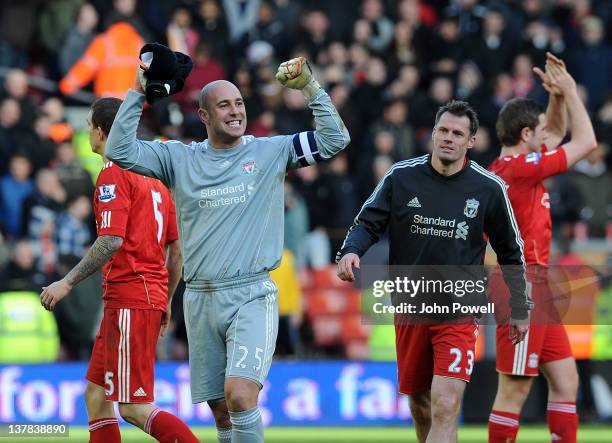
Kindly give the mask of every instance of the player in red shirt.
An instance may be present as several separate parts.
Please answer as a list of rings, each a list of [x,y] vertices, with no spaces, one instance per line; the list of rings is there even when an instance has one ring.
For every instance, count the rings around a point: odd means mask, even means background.
[[[104,301],[104,316],[95,341],[86,377],[88,381],[85,396],[89,420],[90,442],[112,443],[121,441],[118,423],[115,416],[113,402],[119,402],[119,412],[125,420],[137,426],[161,442],[199,442],[197,438],[179,418],[156,407],[153,403],[155,354],[158,337],[164,334],[169,322],[172,297],[180,278],[182,260],[177,231],[175,208],[170,193],[160,181],[123,170],[107,161],[97,179],[94,204],[98,237],[86,255],[63,279],[43,288],[40,301],[46,309],[51,310],[81,281],[101,268],[103,276],[102,296]],[[94,103],[88,116],[89,138],[93,151],[104,156],[106,139],[122,100],[114,98],[101,98]]]
[[[546,276],[552,234],[549,197],[543,182],[546,178],[564,172],[596,147],[595,135],[587,112],[578,95],[575,82],[567,72],[562,61],[548,53],[545,73],[535,68],[551,98],[545,115],[540,104],[528,99],[514,99],[505,104],[498,117],[497,132],[502,147],[501,156],[490,165],[489,169],[504,179],[508,187],[508,193],[524,243],[525,258],[537,314],[539,302],[551,298]],[[498,390],[489,420],[489,442],[515,442],[518,431],[520,413],[539,368],[547,379],[549,391],[547,414],[552,442],[576,442],[578,419],[575,406],[578,381],[576,367],[565,328],[559,322],[539,321],[534,313],[531,327],[524,341],[514,346],[508,339],[508,328],[502,325],[497,326],[497,356],[496,367],[499,374]],[[571,122],[571,141],[552,150],[545,147],[556,147],[565,135],[565,118],[566,108]],[[497,286],[492,280],[491,285]]]

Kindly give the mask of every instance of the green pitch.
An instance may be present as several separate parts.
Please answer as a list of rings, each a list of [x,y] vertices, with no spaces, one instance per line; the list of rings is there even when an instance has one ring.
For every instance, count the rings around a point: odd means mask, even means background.
[[[325,443],[340,442],[363,443],[367,442],[384,443],[416,443],[416,438],[412,428],[268,428],[266,432],[266,443],[304,443],[308,442]],[[577,440],[582,443],[608,443],[612,441],[612,426],[581,426]],[[66,439],[51,438],[37,439],[22,438],[8,439],[0,438],[0,442],[32,443],[42,441],[46,443],[63,442],[86,443],[88,439],[87,429],[83,427],[70,428],[70,437]],[[551,442],[546,426],[522,426],[519,435],[519,442],[524,443],[540,443]],[[485,425],[478,426],[462,426],[459,431],[459,443],[478,443],[487,441],[487,430]],[[156,442],[152,438],[146,435],[142,431],[129,427],[121,427],[122,443]],[[211,428],[192,428],[203,443],[216,443],[216,431]]]

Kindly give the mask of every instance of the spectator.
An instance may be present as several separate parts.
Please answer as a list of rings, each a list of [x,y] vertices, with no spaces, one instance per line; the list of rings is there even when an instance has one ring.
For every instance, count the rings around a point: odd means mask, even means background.
[[[346,154],[340,153],[329,161],[327,170],[320,177],[322,199],[325,210],[325,217],[323,221],[323,225],[328,235],[331,247],[332,255],[330,255],[330,261],[334,261],[335,253],[341,246],[348,228],[352,224],[354,215],[359,211],[359,189],[356,181],[352,175],[348,172],[348,163]]]
[[[88,84],[93,80],[94,84],[94,93],[99,97],[103,96],[124,97],[128,89],[134,85],[134,76],[139,63],[139,51],[145,42],[133,25],[125,21],[112,23],[105,32],[97,36],[87,48],[85,54],[70,69],[68,73],[61,81],[59,85],[60,91],[65,95],[71,95]]]
[[[384,169],[384,165],[387,160],[392,164],[398,161],[398,150],[395,138],[392,133],[384,129],[380,129],[374,136],[374,152],[368,152],[366,155],[367,160],[361,161],[358,175],[362,180],[359,181],[359,189],[360,201],[363,201],[370,196],[376,184],[378,183],[377,179],[383,178],[379,174],[380,170]],[[376,163],[378,160],[379,164]]]
[[[324,53],[320,58],[321,64],[326,67],[323,74],[323,80],[329,85],[345,84],[351,81],[350,75],[347,71],[349,70],[349,56],[347,48],[342,42],[331,42]]]
[[[580,33],[581,41],[579,45],[572,53],[571,71],[574,75],[577,82],[585,86],[588,93],[588,108],[592,111],[597,109],[603,102],[605,98],[612,90],[612,47],[604,40],[605,34],[604,25],[601,19],[595,16],[586,16],[580,23]]]
[[[32,166],[30,160],[25,154],[19,152],[14,154],[9,160],[9,174],[5,175],[0,178],[0,225],[8,237],[15,239],[21,235],[22,229],[23,206],[26,199],[34,190],[34,185],[30,177]]]
[[[530,97],[536,86],[536,83],[534,79],[533,68],[533,63],[527,54],[520,54],[515,57],[513,64],[513,75],[512,79],[513,93],[514,96],[523,98]]]
[[[68,142],[64,142],[59,145],[56,152],[56,160],[53,165],[52,169],[56,172],[62,186],[66,191],[66,201],[73,200],[76,196],[81,195],[89,197],[93,194],[93,190],[92,179],[88,172],[84,169],[76,156],[74,146]]]
[[[58,260],[58,273],[64,275],[77,264],[84,255],[86,251],[86,247],[91,244],[91,234],[87,223],[92,214],[91,202],[87,196],[82,195],[78,195],[67,202],[67,209],[58,215],[54,235],[55,247]]]
[[[489,131],[486,126],[480,126],[477,132],[474,145],[472,149],[468,151],[469,158],[477,163],[485,169],[499,156],[499,151],[498,147],[493,147]]]
[[[329,44],[329,20],[326,14],[320,10],[312,10],[304,15],[301,22],[301,32],[298,38],[298,46],[304,49],[309,55],[308,59],[318,62],[319,53]]]
[[[0,292],[7,291],[32,291],[36,292],[40,291],[41,287],[47,284],[49,280],[37,267],[37,249],[32,241],[23,239],[15,242],[11,250],[10,261],[4,273],[0,273]]]
[[[413,124],[417,129],[424,128],[428,130],[436,114],[439,107],[451,100],[453,96],[454,90],[453,82],[449,77],[443,76],[438,76],[433,79],[430,85],[428,95],[423,103],[419,103],[418,106],[413,106],[411,114],[411,120]]]
[[[198,9],[199,17],[199,23],[195,26],[200,36],[200,40],[208,44],[212,57],[223,62],[224,66],[232,68],[229,62],[233,62],[232,57],[228,54],[229,42],[228,28],[220,6],[217,0],[202,0]]]
[[[302,9],[300,4],[294,1],[288,0],[273,0],[274,7],[277,20],[284,24],[286,30],[292,30],[296,29]],[[282,57],[283,59],[286,57]]]
[[[353,92],[355,97],[353,101],[362,117],[365,121],[375,121],[382,112],[382,105],[380,98],[384,92],[388,77],[387,68],[385,64],[380,58],[372,57],[367,57],[365,64],[364,81],[357,85]]]
[[[566,244],[573,236],[574,227],[580,220],[580,209],[583,205],[583,199],[581,194],[574,182],[571,174],[563,174],[551,177],[543,183],[548,190],[550,201],[551,216],[553,232],[553,239]]]
[[[279,293],[279,305],[278,309],[279,313],[278,336],[277,335],[275,355],[280,356],[290,356],[296,354],[296,347],[299,346],[299,328],[302,322],[302,293],[297,276],[296,264],[294,255],[288,250],[284,248],[281,260],[280,266],[270,273],[270,277],[278,287]]]
[[[153,36],[145,22],[141,19],[138,11],[137,10],[137,0],[113,0],[112,4],[113,8],[107,15],[106,13],[104,22],[105,28],[110,28],[113,24],[121,22],[127,22],[136,30],[137,34],[141,36],[144,41],[149,42],[153,42]]]
[[[193,62],[193,67],[191,73],[186,79],[184,89],[180,93],[175,96],[175,100],[180,104],[183,111],[189,114],[197,112],[198,106],[198,98],[202,87],[211,82],[217,80],[226,79],[226,72],[219,61],[211,57],[210,45],[202,40],[196,47]]]
[[[309,229],[303,244],[305,261],[303,264],[315,268],[322,268],[330,264],[331,250],[328,236],[324,227],[327,216],[325,202],[328,190],[322,183],[317,165],[313,165],[305,168],[301,168],[296,171],[296,188],[303,197],[308,210]]]
[[[459,21],[456,15],[445,15],[442,19],[434,35],[431,40],[430,48],[427,52],[428,56],[428,67],[433,73],[444,74],[454,74],[465,57],[465,49],[461,37]]]
[[[83,0],[63,0],[59,1],[47,2],[39,14],[38,27],[38,35],[40,44],[49,52],[55,52],[59,49],[65,35],[71,27],[71,26]]]
[[[393,41],[389,48],[386,57],[390,65],[391,70],[396,73],[400,70],[403,65],[422,63],[422,55],[417,52],[418,48],[414,43],[414,35],[412,27],[408,24],[404,22],[399,22],[395,27]]]
[[[308,211],[303,198],[297,191],[290,180],[285,180],[285,192],[284,208],[285,220],[284,246],[296,259],[298,266],[302,266],[305,262],[303,247],[303,243],[309,229]]]
[[[394,163],[393,159],[391,157],[384,155],[379,155],[374,158],[372,167],[373,169],[373,180],[370,187],[369,194],[371,195],[375,187],[383,178],[386,173],[390,170]]]
[[[254,28],[250,31],[249,36],[250,42],[263,41],[269,43],[273,48],[275,58],[282,60],[293,57],[290,52],[293,43],[288,31],[287,25],[280,20],[272,4],[269,0],[263,0],[260,5],[258,15],[258,19]]]
[[[437,15],[429,5],[419,0],[400,0],[397,7],[398,22],[396,26],[405,26],[410,27],[411,41],[420,63],[425,61],[427,52],[430,50],[430,42],[432,35],[432,29],[438,20]]]
[[[27,135],[27,130],[19,125],[21,118],[21,106],[17,100],[9,97],[2,100],[0,104],[0,158],[10,158],[17,146],[19,146],[23,140]],[[0,162],[0,174],[7,173],[8,162]]]
[[[253,30],[257,23],[261,0],[223,0],[223,8],[225,12],[229,31],[229,36],[231,44],[239,47],[244,45],[248,34]]]
[[[596,122],[595,120],[596,130],[600,136],[599,138],[605,140],[608,144],[612,142],[612,94],[608,96],[608,97],[599,110],[596,116]],[[612,155],[608,155],[608,166],[612,168]]]
[[[48,136],[55,144],[58,144],[66,141],[70,141],[73,135],[73,129],[64,117],[64,106],[61,100],[55,97],[50,97],[44,101],[41,107],[42,113],[45,116],[49,119],[50,125]]]
[[[49,167],[51,162],[54,157],[56,148],[56,143],[51,139],[52,121],[47,115],[41,113],[36,118],[33,124],[33,131],[25,132],[23,137],[20,141],[21,146],[28,154],[32,161],[35,172],[43,168]]]
[[[397,160],[412,158],[416,153],[415,136],[413,128],[407,123],[408,119],[408,107],[405,101],[397,99],[385,104],[383,116],[372,125],[370,134],[368,144],[373,143],[375,147],[375,154],[391,155]],[[392,150],[381,148],[382,145],[388,145],[392,139],[393,146]],[[391,136],[391,140],[384,135],[380,140],[380,132],[387,133]],[[368,162],[367,168],[370,169],[371,162]],[[378,144],[376,140],[378,136]]]
[[[58,56],[58,61],[61,75],[65,76],[73,65],[77,62],[85,52],[94,37],[97,26],[99,22],[99,17],[95,8],[89,3],[83,3],[79,9],[76,16],[76,22],[68,31],[59,49]]]
[[[333,103],[338,111],[353,140],[362,140],[367,130],[367,126],[363,121],[362,115],[357,110],[353,104],[350,87],[345,82],[341,82],[330,88],[329,93]],[[349,155],[349,169],[354,171],[360,162],[359,155]],[[361,147],[356,144],[354,149],[358,150]]]
[[[262,101],[262,99],[255,88],[254,75],[245,62],[235,70],[232,80],[241,91],[245,104],[245,108],[249,110],[249,118],[256,119],[263,112],[264,108]],[[278,92],[280,95],[281,91],[279,88]]]
[[[403,93],[398,98],[404,98],[411,109],[412,108],[418,108],[426,99],[426,94],[420,89],[421,79],[421,73],[416,65],[406,65],[401,67],[397,80],[402,86]],[[392,95],[391,94],[390,99],[397,98]]]
[[[36,29],[36,15],[38,8],[45,0],[21,0],[19,1],[8,1],[0,2],[0,66],[9,67],[26,68],[28,61],[28,51]]]
[[[545,15],[544,6],[542,0],[523,0],[521,3],[521,11],[523,16],[521,21],[523,25],[527,24],[540,19]]]
[[[417,32],[422,25],[428,28],[433,27],[437,22],[438,18],[436,13],[430,5],[420,0],[399,0],[397,8],[397,21],[406,23]]]
[[[562,35],[559,30],[553,29],[545,20],[537,20],[529,23],[524,30],[524,44],[521,52],[528,54],[536,66],[543,66],[546,60],[546,52],[554,52],[558,57],[562,57],[565,50],[565,44]]]
[[[87,360],[91,353],[97,326],[101,317],[102,303],[102,297],[93,295],[99,293],[102,282],[101,272],[97,272],[71,291],[70,297],[57,306],[53,312],[58,324],[58,330],[64,354],[63,358],[69,360]]]
[[[368,31],[368,37],[365,43],[374,52],[378,54],[383,54],[386,50],[393,39],[394,31],[394,27],[393,23],[384,13],[384,6],[381,0],[363,0],[361,5],[362,11],[362,19],[355,23],[363,23]]]
[[[188,55],[193,58],[195,55],[196,47],[199,41],[199,36],[195,29],[192,26],[192,19],[190,11],[186,8],[180,6],[175,9],[167,26],[166,31],[166,38],[168,43],[168,47],[174,51],[178,51]]]
[[[21,117],[19,121],[19,125],[24,128],[29,127],[35,119],[36,111],[36,107],[32,100],[28,95],[28,81],[27,74],[23,71],[19,69],[12,69],[7,72],[4,83],[4,91],[6,95],[18,101],[21,109]]]
[[[574,168],[575,172],[571,178],[581,192],[584,203],[580,211],[580,215],[582,219],[587,225],[589,237],[605,238],[606,234],[606,229],[612,218],[612,174],[608,169],[605,161],[605,157],[609,152],[609,145],[600,143],[597,149],[591,152],[587,157],[576,164]]]
[[[457,16],[460,29],[461,35],[465,37],[477,34],[480,30],[480,25],[487,11],[487,6],[480,4],[479,0],[454,0],[449,7],[448,12],[449,13]]]
[[[468,40],[468,46],[467,57],[475,62],[485,77],[491,77],[508,70],[511,65],[513,57],[516,51],[513,41],[506,29],[506,20],[500,9],[490,9],[485,13],[481,32],[478,36],[474,36]]]
[[[466,62],[461,65],[457,76],[456,93],[456,98],[469,102],[474,106],[477,106],[478,102],[484,101],[485,97],[485,93],[482,82],[483,76],[477,65],[471,62]]]
[[[300,132],[300,128],[308,128],[312,126],[312,115],[299,91],[288,89],[284,89],[282,93],[283,97],[283,105],[275,113],[275,128],[277,133],[286,134],[296,133]]]
[[[56,173],[49,169],[42,169],[37,173],[35,183],[35,189],[33,193],[25,199],[23,206],[23,223],[21,231],[23,235],[32,240],[44,241],[51,240],[57,217],[61,211],[66,197],[66,193],[60,182]]]
[[[252,135],[256,137],[268,137],[276,134],[277,133],[275,129],[276,124],[275,117],[274,113],[270,111],[265,111],[253,122],[249,122],[249,124],[247,132]]]

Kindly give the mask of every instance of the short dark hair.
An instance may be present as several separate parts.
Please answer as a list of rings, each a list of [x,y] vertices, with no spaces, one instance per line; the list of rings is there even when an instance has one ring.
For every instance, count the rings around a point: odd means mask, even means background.
[[[435,125],[437,125],[442,115],[447,112],[458,117],[467,116],[470,122],[470,136],[474,136],[479,128],[479,122],[477,114],[471,106],[466,101],[453,100],[440,107],[437,112],[435,119]]]
[[[539,121],[539,116],[545,112],[544,107],[534,100],[523,98],[514,98],[505,103],[499,113],[496,124],[496,130],[499,141],[502,146],[514,146],[519,143],[522,129],[526,127],[534,130]]]
[[[120,99],[112,97],[103,97],[97,99],[91,106],[92,113],[91,122],[94,127],[100,127],[104,133],[104,134],[108,136],[114,120],[122,101]]]

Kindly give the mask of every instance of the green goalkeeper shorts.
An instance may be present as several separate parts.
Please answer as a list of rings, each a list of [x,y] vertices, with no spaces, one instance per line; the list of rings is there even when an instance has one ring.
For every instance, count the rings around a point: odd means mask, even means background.
[[[239,377],[251,380],[262,386],[268,374],[274,352],[278,330],[278,289],[266,272],[255,276],[218,282],[206,283],[189,282],[184,294],[184,313],[189,345],[189,359],[191,382],[191,394],[193,403],[224,398],[224,385],[226,377]]]

